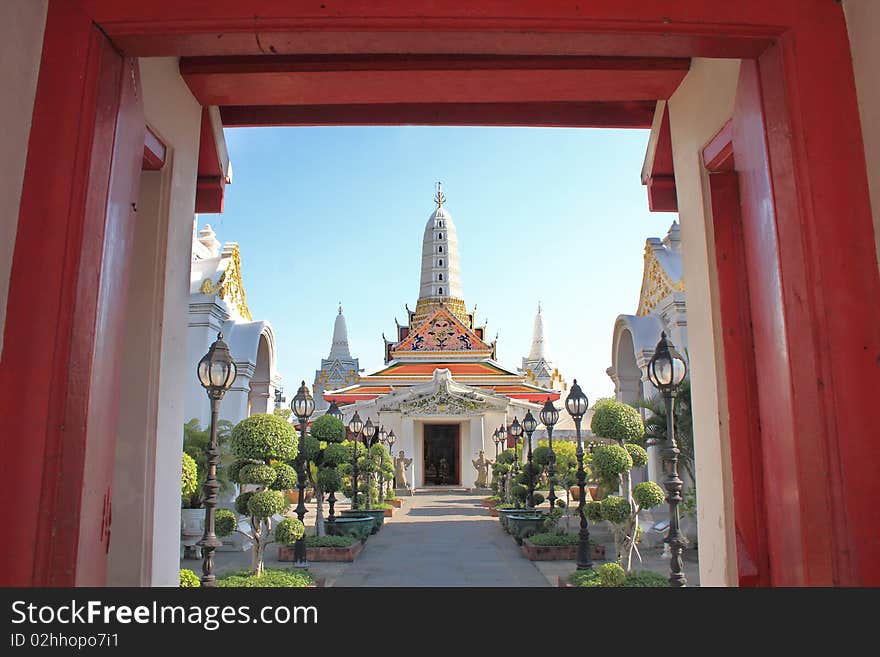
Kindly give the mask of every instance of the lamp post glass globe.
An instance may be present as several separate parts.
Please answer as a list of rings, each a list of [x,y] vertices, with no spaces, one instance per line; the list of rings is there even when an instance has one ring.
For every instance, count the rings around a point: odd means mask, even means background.
[[[648,365],[648,378],[655,387],[662,392],[669,393],[681,385],[687,374],[687,367],[684,360],[671,343],[667,339],[666,333],[662,331],[660,340]]]
[[[387,438],[387,442],[389,446],[389,448],[393,446],[396,441],[396,437],[393,428],[388,434]]]
[[[522,436],[523,432],[523,427],[518,420],[516,416],[510,426],[510,434],[516,439]]]
[[[545,400],[545,403],[540,412],[541,421],[547,428],[551,428],[557,423],[559,416],[559,411],[554,406],[549,397]]]
[[[349,431],[357,437],[362,430],[364,425],[357,411],[356,411],[350,420],[348,425]]]
[[[376,426],[372,423],[371,419],[368,418],[366,422],[363,426],[363,435],[367,442],[368,442],[372,439],[376,432]]]
[[[223,340],[223,333],[218,333],[216,341],[210,345],[208,352],[199,362],[197,366],[197,376],[202,386],[211,394],[222,394],[230,388],[236,376],[236,368],[231,356],[227,345]]]
[[[588,400],[575,379],[567,397],[565,402],[566,410],[572,418],[578,419],[584,416],[588,408]]]
[[[533,416],[529,409],[522,423],[522,427],[525,432],[529,435],[535,431],[537,427],[537,422]]]
[[[378,433],[378,435],[380,442],[385,443],[387,439],[387,433],[383,426],[380,426]]]
[[[291,402],[291,409],[298,418],[308,418],[313,414],[315,407],[315,402],[303,380],[299,389]]]
[[[342,412],[334,401],[332,401],[327,409],[326,414],[336,418],[341,421],[343,420],[343,414]]]

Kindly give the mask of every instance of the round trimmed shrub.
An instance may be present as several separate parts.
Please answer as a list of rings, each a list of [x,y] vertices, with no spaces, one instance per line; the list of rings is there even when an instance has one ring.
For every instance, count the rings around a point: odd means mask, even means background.
[[[231,444],[232,454],[241,459],[274,460],[292,460],[298,454],[298,435],[293,426],[280,417],[273,414],[255,414],[241,421],[232,429]]]
[[[198,489],[198,469],[195,461],[188,453],[182,452],[182,465],[181,492],[182,496],[187,497],[191,496]]]
[[[253,491],[248,491],[246,492],[242,492],[236,499],[234,505],[236,512],[242,515],[250,515],[248,508],[248,504],[254,493]]]
[[[633,498],[642,509],[650,509],[659,505],[665,501],[665,495],[663,490],[657,483],[650,481],[646,481],[635,486],[633,490]]]
[[[533,451],[533,461],[536,465],[543,466],[548,466],[550,461],[550,451],[549,446],[545,445],[536,447]]]
[[[190,569],[184,568],[179,571],[179,586],[182,588],[195,587],[199,587],[201,586],[199,577]]]
[[[511,495],[514,499],[519,500],[524,502],[528,494],[528,490],[527,487],[520,484],[516,484],[511,487]]]
[[[352,461],[352,452],[351,447],[341,443],[331,443],[324,449],[323,458],[323,465],[333,467]]]
[[[623,586],[626,580],[626,574],[624,570],[619,564],[611,562],[601,565],[596,569],[603,586],[610,587],[618,587]]]
[[[497,458],[496,461],[499,464],[512,464],[516,459],[515,453],[512,448],[508,448],[503,450]]]
[[[293,489],[297,484],[297,474],[294,468],[287,464],[283,463],[274,463],[271,467],[275,470],[276,476],[275,480],[271,485],[271,489],[281,491]]]
[[[540,493],[534,493],[534,505],[537,506],[543,504],[546,498]]]
[[[621,442],[642,441],[645,431],[644,424],[640,414],[636,409],[622,402],[611,400],[604,401],[595,405],[591,423],[591,429],[594,434],[599,437],[616,440]]]
[[[618,445],[603,445],[595,450],[593,454],[592,465],[593,472],[602,479],[608,481],[616,480],[618,476],[631,470],[633,466],[633,460],[629,453],[625,448]]]
[[[342,421],[331,415],[323,415],[314,421],[309,428],[309,433],[318,440],[330,444],[343,442],[346,438],[347,433],[346,428]]]
[[[228,468],[229,478],[233,481],[239,481],[240,472],[245,466],[253,464],[264,464],[264,461],[253,459],[236,459]]]
[[[587,519],[595,523],[604,520],[603,514],[602,503],[598,501],[590,501],[585,504],[584,511],[587,517]]]
[[[624,447],[630,455],[633,461],[633,467],[645,467],[648,463],[648,455],[645,449],[639,445],[628,443],[624,445]]]
[[[320,442],[317,438],[310,434],[307,434],[304,440],[300,439],[300,447],[304,445],[306,460],[313,463],[318,459],[321,453],[321,447]]]
[[[262,519],[268,518],[283,512],[287,506],[287,504],[281,492],[269,490],[262,490],[254,493],[249,500],[247,506],[249,516]]]
[[[317,481],[322,491],[327,493],[340,491],[343,484],[342,477],[339,473],[336,468],[325,467],[318,470]]]
[[[235,530],[238,524],[238,520],[235,514],[231,511],[227,509],[218,509],[215,514],[215,532],[217,535],[222,537],[231,535]]]
[[[629,502],[626,498],[610,496],[604,499],[600,502],[603,518],[613,523],[619,524],[624,522],[629,518],[631,511],[631,507]]]
[[[286,518],[276,525],[274,534],[275,542],[286,545],[292,545],[298,540],[303,537],[305,529],[303,523],[296,518]]]
[[[277,472],[272,466],[265,464],[247,464],[239,470],[237,482],[241,484],[252,484],[260,486],[268,486],[272,484],[277,477]]]

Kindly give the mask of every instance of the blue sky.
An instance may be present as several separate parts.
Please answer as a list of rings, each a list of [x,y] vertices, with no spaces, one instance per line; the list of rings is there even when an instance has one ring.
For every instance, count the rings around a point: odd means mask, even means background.
[[[528,352],[537,302],[541,301],[550,354],[569,382],[576,377],[590,399],[613,394],[613,385],[604,370],[610,365],[612,329],[617,314],[635,312],[641,281],[645,238],[664,235],[675,215],[648,213],[645,189],[638,180],[649,132],[643,130],[381,127],[226,129],[234,183],[227,188],[224,214],[200,216],[199,224],[212,223],[220,240],[240,243],[247,302],[255,318],[270,320],[276,332],[279,370],[289,399],[302,378],[311,384],[322,357],[327,357],[338,302],[343,302],[352,352],[369,373],[383,365],[383,331],[390,340],[395,334],[395,319],[405,322],[405,302],[413,309],[418,295],[422,232],[432,210],[436,180],[442,180],[449,210],[458,229],[464,298],[469,308],[477,304],[477,322],[488,320],[488,336],[498,335],[498,361],[514,370]]]

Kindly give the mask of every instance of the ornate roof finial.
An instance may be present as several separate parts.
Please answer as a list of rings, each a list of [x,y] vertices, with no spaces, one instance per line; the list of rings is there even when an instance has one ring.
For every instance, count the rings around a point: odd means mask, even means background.
[[[438,208],[442,207],[446,200],[445,195],[442,190],[442,184],[439,180],[437,183],[437,192],[434,198],[434,202],[437,204]]]
[[[339,305],[338,312],[340,315],[344,312],[343,311],[342,305],[340,300]]]
[[[541,308],[541,303],[539,300],[537,310],[538,314],[540,314],[542,309]]]

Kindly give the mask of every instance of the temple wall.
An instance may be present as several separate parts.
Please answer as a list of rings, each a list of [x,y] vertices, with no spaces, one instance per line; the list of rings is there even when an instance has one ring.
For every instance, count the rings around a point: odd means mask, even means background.
[[[872,208],[878,263],[880,267],[880,77],[876,68],[880,62],[880,40],[877,36],[880,32],[880,3],[875,0],[844,0],[843,6],[847,22],[858,100]]]
[[[48,0],[3,0],[3,18],[0,22],[0,77],[3,81],[3,91],[0,95],[0,182],[0,350],[2,350],[9,282],[16,237],[21,196],[42,46],[48,4]]]
[[[697,478],[699,482],[698,505],[698,529],[700,580],[703,586],[737,585],[737,575],[733,506],[733,490],[728,437],[719,430],[719,417],[725,412],[724,370],[718,301],[712,220],[709,210],[707,183],[701,161],[702,148],[732,116],[739,69],[739,61],[694,59],[689,73],[669,101],[670,121],[682,240],[684,278],[687,286],[688,328]]]
[[[113,523],[107,582],[111,585],[179,586],[180,470],[184,416],[184,390],[195,378],[195,364],[186,361],[186,340],[193,215],[201,115],[201,108],[180,77],[176,58],[140,59],[141,79],[147,125],[166,143],[168,154],[159,179],[150,179],[142,191],[143,216],[139,212],[138,238],[132,282],[132,303],[126,326],[142,335],[138,349],[128,349],[123,368],[147,374],[123,390],[118,455],[114,476]],[[142,501],[138,502],[138,482],[147,482]],[[140,563],[133,563],[125,556],[136,552],[141,555]]]

